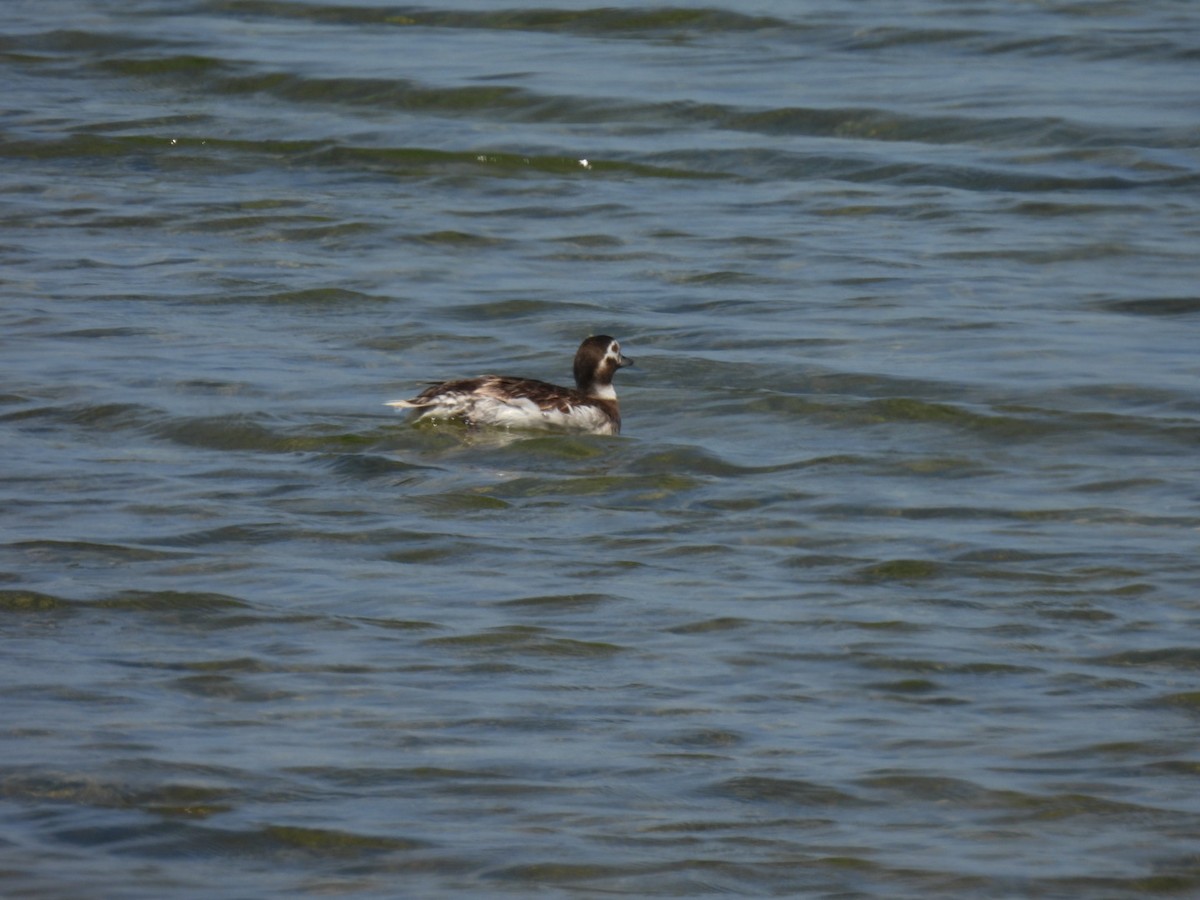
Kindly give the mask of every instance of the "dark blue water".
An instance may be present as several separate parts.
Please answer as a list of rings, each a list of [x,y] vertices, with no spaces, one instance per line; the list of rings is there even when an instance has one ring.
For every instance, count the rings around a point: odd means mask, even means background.
[[[9,3],[0,31],[0,694],[0,894],[25,897],[489,896],[1176,897],[1198,892],[1200,424],[1196,246],[1200,245],[1200,17],[1185,2],[802,4],[416,7],[265,0]],[[639,365],[617,376],[625,428],[618,439],[416,426],[383,405],[434,379],[497,372],[565,382],[580,339],[613,333]]]

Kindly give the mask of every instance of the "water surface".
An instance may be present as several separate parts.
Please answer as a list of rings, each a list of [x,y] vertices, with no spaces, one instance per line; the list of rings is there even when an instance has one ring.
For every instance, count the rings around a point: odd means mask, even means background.
[[[1185,3],[810,3],[402,6],[371,2],[8,2],[0,42],[6,102],[0,117],[0,692],[0,885],[27,897],[549,896],[1147,897],[1195,894],[1200,646],[1196,251],[1200,234],[1200,118],[1193,87],[1200,23]],[[618,375],[625,433],[608,438],[414,427],[384,405],[431,379],[496,371],[564,381],[579,340],[614,333],[639,366]]]

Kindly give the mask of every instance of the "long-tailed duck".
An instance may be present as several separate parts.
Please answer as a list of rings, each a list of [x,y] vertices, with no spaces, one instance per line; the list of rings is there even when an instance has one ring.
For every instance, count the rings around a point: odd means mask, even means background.
[[[421,410],[417,418],[460,418],[470,425],[485,425],[521,428],[556,429],[611,435],[620,433],[621,421],[618,402],[611,382],[617,369],[634,364],[621,351],[619,343],[608,335],[596,335],[583,340],[574,358],[575,390],[538,380],[494,375],[436,383],[411,400],[390,401],[389,406]]]

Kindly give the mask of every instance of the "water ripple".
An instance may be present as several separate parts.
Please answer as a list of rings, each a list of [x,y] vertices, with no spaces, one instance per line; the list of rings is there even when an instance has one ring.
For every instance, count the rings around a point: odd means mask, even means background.
[[[438,6],[283,0],[112,3],[8,4],[0,38],[7,110],[0,114],[0,449],[0,748],[0,865],[9,894],[205,898],[222,882],[251,897],[289,894],[586,896],[1141,897],[1195,893],[1197,653],[1195,452],[1200,436],[1194,339],[1198,178],[1194,23],[1174,1],[872,5],[762,1],[750,7]],[[571,352],[587,333],[615,333],[639,364],[616,379],[625,427],[618,438],[413,423],[382,404],[428,381],[491,371],[571,384]]]

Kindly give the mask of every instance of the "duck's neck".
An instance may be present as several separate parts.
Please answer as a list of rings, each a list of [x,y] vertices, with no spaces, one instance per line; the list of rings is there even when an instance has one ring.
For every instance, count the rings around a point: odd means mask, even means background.
[[[577,385],[579,392],[590,398],[612,401],[617,401],[617,395],[611,383],[603,384],[595,382]]]

